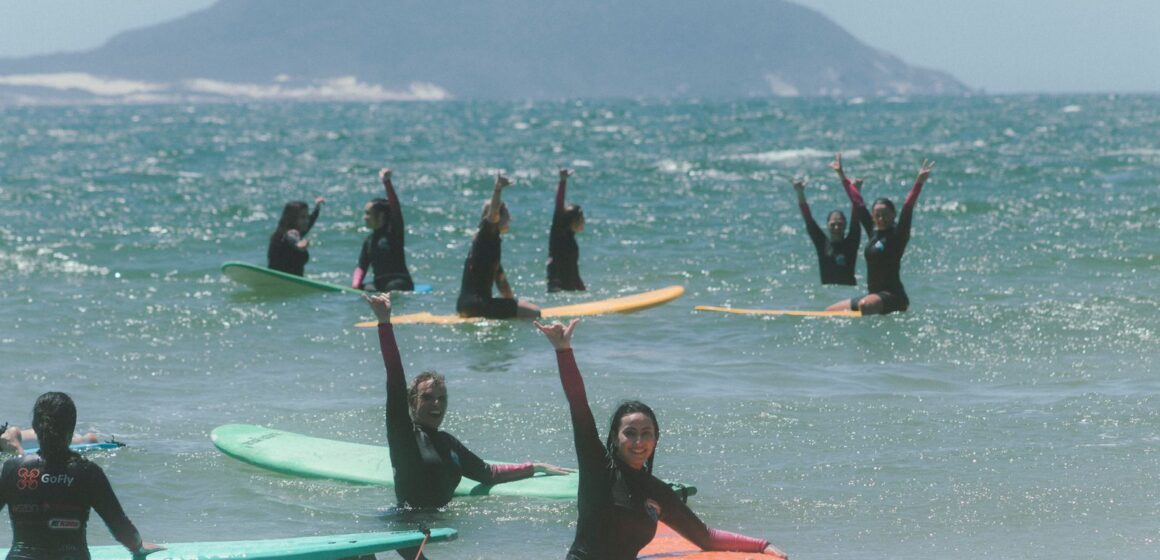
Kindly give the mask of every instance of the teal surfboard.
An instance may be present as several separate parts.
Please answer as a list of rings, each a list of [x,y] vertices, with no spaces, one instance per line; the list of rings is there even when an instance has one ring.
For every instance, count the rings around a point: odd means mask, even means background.
[[[228,262],[222,265],[221,270],[225,276],[256,291],[286,293],[334,292],[360,294],[365,292],[348,286],[313,280],[260,266],[241,262]],[[416,284],[414,292],[419,293],[432,292],[432,286],[428,284]]]
[[[385,446],[370,445],[338,441],[246,424],[228,424],[214,429],[211,434],[212,442],[225,454],[256,466],[287,475],[328,479],[360,484],[393,486],[393,472],[388,450]],[[577,497],[579,477],[578,472],[565,475],[550,475],[538,474],[530,478],[496,485],[486,485],[464,478],[454,492],[456,496],[498,495],[571,500]],[[696,494],[696,488],[682,484],[670,483],[676,491],[687,497]]]
[[[334,560],[418,546],[425,537],[424,533],[417,531],[379,532],[262,540],[178,543],[159,543],[167,549],[141,557],[150,560],[184,560],[239,559],[261,560],[284,559],[307,560]],[[89,547],[92,560],[129,560],[135,557],[120,545]],[[454,540],[458,536],[454,529],[437,528],[429,530],[428,543]],[[0,557],[8,555],[8,549],[0,549]]]
[[[103,450],[117,449],[125,446],[125,444],[117,441],[108,441],[104,442],[77,444],[73,444],[69,446],[71,450],[81,453]],[[23,449],[26,454],[37,453],[40,449],[37,447],[27,447]]]

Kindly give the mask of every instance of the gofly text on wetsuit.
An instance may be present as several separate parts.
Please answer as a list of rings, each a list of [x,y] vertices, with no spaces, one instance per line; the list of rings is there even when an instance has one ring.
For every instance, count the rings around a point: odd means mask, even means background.
[[[116,539],[130,551],[137,551],[143,545],[138,531],[125,514],[104,473],[99,466],[73,453],[66,462],[49,465],[39,454],[29,454],[6,461],[0,471],[0,507],[8,507],[13,533],[12,546],[7,559],[12,560],[86,560],[90,557],[87,544],[86,530],[90,509],[96,510]]]

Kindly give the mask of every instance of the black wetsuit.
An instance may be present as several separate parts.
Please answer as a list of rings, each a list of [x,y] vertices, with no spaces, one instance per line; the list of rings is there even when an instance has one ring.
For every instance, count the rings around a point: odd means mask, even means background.
[[[463,476],[487,484],[496,484],[533,476],[534,470],[532,463],[513,465],[489,465],[469,450],[453,436],[446,432],[418,425],[410,417],[405,376],[392,325],[380,324],[378,328],[381,351],[387,373],[386,425],[390,458],[393,466],[396,498],[400,506],[424,508],[444,507],[451,499]]]
[[[395,291],[410,291],[415,288],[407,266],[404,247],[405,235],[405,225],[400,203],[391,183],[388,179],[384,185],[386,191],[389,211],[386,225],[372,232],[365,240],[359,257],[358,268],[363,276],[368,272],[374,272],[374,281],[367,283],[360,276],[358,289],[367,289],[372,286],[380,292]]]
[[[884,306],[883,312],[888,313],[908,310],[909,300],[900,278],[901,261],[910,237],[913,210],[921,191],[923,184],[916,181],[905,201],[895,226],[886,230],[877,230],[860,194],[848,182],[846,186],[847,193],[856,207],[860,210],[857,214],[870,239],[863,253],[867,264],[867,281],[869,293],[878,295],[882,298]],[[852,308],[856,309],[856,299],[852,304]]]
[[[745,552],[761,552],[768,545],[767,541],[708,528],[668,485],[643,469],[636,470],[611,457],[600,440],[573,352],[569,349],[557,351],[559,374],[569,405],[579,466],[578,520],[575,537],[567,556],[567,560],[635,560],[639,551],[655,537],[658,519],[704,550],[727,550]],[[659,507],[659,514],[646,500],[653,500]]]
[[[856,285],[855,266],[861,238],[857,205],[852,210],[846,236],[841,241],[834,242],[813,219],[808,205],[803,202],[798,204],[806,225],[807,231],[814,245],[817,255],[822,284]]]
[[[96,510],[116,539],[130,551],[140,550],[142,542],[138,531],[125,514],[105,475],[99,466],[75,454],[65,463],[48,466],[39,454],[30,454],[5,461],[0,472],[0,507],[8,506],[13,532],[12,546],[7,558],[25,560],[85,560],[89,558],[86,530],[90,509]]]
[[[457,314],[467,317],[510,318],[517,316],[518,302],[514,299],[492,296],[492,287],[504,272],[501,264],[502,244],[498,223],[492,223],[485,219],[479,224],[479,229],[473,239],[469,253],[465,259],[460,294],[457,301]]]
[[[307,249],[298,248],[297,244],[310,231],[320,214],[320,205],[315,205],[314,209],[310,215],[308,225],[302,231],[290,230],[279,236],[272,236],[269,243],[267,255],[268,259],[268,268],[300,276],[304,276],[304,268],[309,259],[309,253]]]
[[[583,291],[587,289],[580,276],[578,267],[579,249],[569,216],[565,209],[566,180],[561,180],[558,186],[555,202],[555,208],[549,237],[549,256],[547,266],[547,284],[549,292],[564,291]]]

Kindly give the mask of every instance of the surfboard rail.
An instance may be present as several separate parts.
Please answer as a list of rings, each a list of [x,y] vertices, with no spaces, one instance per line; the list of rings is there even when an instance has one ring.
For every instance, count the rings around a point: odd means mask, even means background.
[[[760,309],[749,309],[725,307],[698,305],[693,308],[697,311],[716,312],[733,314],[750,315],[781,316],[818,317],[862,317],[861,312],[852,310],[832,311],[790,310]]]

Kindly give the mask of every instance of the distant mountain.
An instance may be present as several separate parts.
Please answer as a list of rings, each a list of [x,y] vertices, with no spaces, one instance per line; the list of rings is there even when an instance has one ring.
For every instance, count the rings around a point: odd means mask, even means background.
[[[944,72],[912,67],[895,57],[864,44],[819,13],[783,0],[223,0],[209,8],[165,24],[122,33],[97,49],[86,52],[0,60],[0,85],[7,92],[87,91],[98,95],[150,97],[183,93],[210,96],[289,97],[440,98],[483,99],[603,97],[873,96],[892,95],[965,94],[972,90]],[[112,90],[77,83],[86,75],[103,85],[118,79]]]

